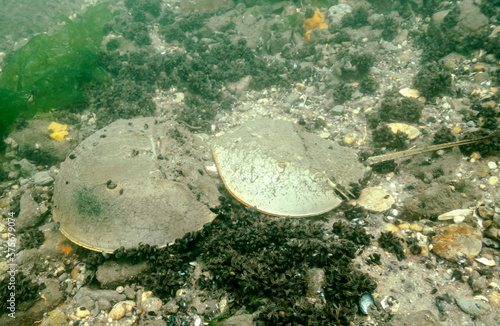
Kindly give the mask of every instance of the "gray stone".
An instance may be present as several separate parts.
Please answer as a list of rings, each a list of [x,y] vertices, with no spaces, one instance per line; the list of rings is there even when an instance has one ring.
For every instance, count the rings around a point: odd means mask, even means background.
[[[336,105],[331,109],[330,113],[333,115],[342,115],[344,111],[344,106],[342,105]]]
[[[388,325],[389,326],[435,326],[442,325],[437,317],[429,310],[422,310],[420,311],[414,312],[407,315],[398,315],[394,317]]]
[[[445,10],[434,13],[432,16],[432,22],[436,25],[434,26],[440,27],[444,19],[448,14],[451,11],[449,10]]]
[[[480,8],[474,4],[474,0],[465,0],[458,3],[460,10],[460,15],[458,19],[458,26],[464,29],[469,32],[474,32],[479,30],[483,28],[488,25],[489,21],[485,15],[481,13]]]
[[[56,309],[49,313],[47,317],[42,321],[41,326],[63,326],[70,325],[68,324],[66,316],[64,312],[61,308],[56,308]]]
[[[100,310],[105,311],[110,311],[112,307],[110,301],[104,298],[100,298],[98,301],[98,305]]]
[[[136,293],[134,289],[128,285],[124,287],[124,293],[126,297],[126,298],[131,300],[135,299]]]
[[[344,4],[337,4],[339,5],[331,6],[328,11],[328,16],[331,25],[339,25],[340,27],[343,17],[352,12],[352,8],[350,5]]]
[[[236,315],[231,317],[220,323],[221,326],[252,326],[253,324],[253,315],[249,314],[242,314],[240,315]]]
[[[36,320],[41,320],[44,313],[52,310],[63,302],[63,293],[59,290],[60,286],[58,279],[44,279],[45,289],[40,292],[44,299],[28,302],[24,302],[16,307],[15,322],[14,324],[12,322],[12,318],[5,313],[0,318],[0,325],[30,325]]]
[[[50,175],[48,171],[42,171],[37,173],[33,176],[34,183],[37,185],[44,186],[51,184],[54,180],[54,178]]]
[[[29,120],[26,127],[21,130],[14,131],[9,135],[18,145],[18,154],[19,156],[28,158],[33,157],[34,153],[37,152],[37,157],[43,157],[45,162],[62,162],[74,147],[78,144],[79,136],[79,131],[68,125],[69,140],[58,141],[47,136],[49,133],[48,127],[51,122],[42,120]]]
[[[471,315],[476,316],[485,315],[491,312],[492,307],[488,303],[483,301],[475,300],[472,298],[464,297],[460,297],[455,300],[457,305],[465,312]]]
[[[137,264],[132,264],[124,262],[108,261],[98,267],[96,274],[96,278],[100,283],[103,288],[114,289],[119,285],[124,284],[137,280],[143,272],[147,271],[150,267],[147,262],[141,262]]]
[[[40,211],[39,206],[33,198],[31,192],[32,191],[27,191],[22,194],[20,202],[20,212],[16,222],[16,231],[24,231],[25,229],[33,227],[40,223],[42,216]]]
[[[117,302],[125,300],[126,298],[124,294],[120,294],[113,290],[91,290],[86,287],[81,287],[75,295],[74,298],[78,306],[85,306],[84,303],[89,303],[89,298],[93,302],[99,302],[99,300],[106,300],[110,302]],[[94,307],[93,306],[91,307],[85,307],[90,310]]]
[[[28,161],[27,159],[23,158],[23,159],[19,161],[13,160],[11,162],[11,166],[13,166],[16,170],[18,169],[20,173],[20,176],[25,177],[29,177],[33,175],[37,170],[36,166]]]

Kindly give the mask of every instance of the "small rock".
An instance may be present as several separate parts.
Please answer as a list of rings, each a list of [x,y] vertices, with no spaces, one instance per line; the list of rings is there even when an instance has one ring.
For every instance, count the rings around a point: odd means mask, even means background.
[[[54,180],[55,179],[51,176],[50,175],[48,171],[43,171],[36,173],[33,177],[34,183],[37,185],[43,186],[51,184]]]
[[[499,180],[499,177],[497,176],[490,176],[492,177],[488,178],[488,184],[490,185],[494,185],[498,184]]]
[[[368,210],[378,212],[382,212],[387,210],[391,208],[395,201],[394,197],[387,192],[383,189],[378,187],[368,187],[363,189],[359,198],[350,202],[351,204],[356,205],[356,204]]]
[[[330,113],[333,115],[342,115],[344,111],[344,106],[342,105],[336,105],[331,109]]]
[[[141,300],[141,308],[146,312],[155,311],[153,312],[158,312],[162,306],[162,300],[154,296],[153,296],[151,291],[148,291],[143,293]]]
[[[465,312],[469,314],[474,316],[478,316],[487,314],[491,311],[491,307],[488,303],[481,301],[475,300],[471,298],[465,297],[461,297],[456,299],[456,302],[459,307]]]
[[[99,310],[105,311],[109,311],[112,307],[110,301],[104,298],[99,298],[98,302],[97,302]]]
[[[148,270],[150,266],[147,262],[141,262],[137,264],[133,264],[122,262],[111,261],[107,261],[98,267],[96,274],[97,281],[98,280],[103,288],[115,288],[121,284],[132,281],[136,280],[142,273]]]
[[[127,299],[131,299],[131,300],[135,298],[136,294],[134,288],[133,288],[128,285],[126,287],[125,285],[124,293]]]
[[[339,5],[331,6],[328,11],[328,15],[330,18],[330,24],[335,25],[341,25],[341,24],[343,17],[352,12],[352,7],[346,4],[337,4]]]
[[[48,318],[45,318],[40,325],[43,326],[65,326],[69,325],[65,314],[60,308],[56,308],[56,309],[48,313]]]
[[[236,315],[229,318],[220,323],[221,326],[252,326],[253,324],[253,315],[249,314],[239,314],[241,315]]]
[[[439,227],[436,230],[436,235],[432,238],[433,251],[439,256],[449,260],[456,260],[461,257],[465,256],[472,259],[479,254],[482,248],[482,234],[481,230],[472,227],[465,223],[459,223],[457,224],[452,224]]]
[[[16,222],[16,230],[21,231],[36,226],[41,220],[42,216],[38,205],[34,199],[33,199],[31,191],[27,191],[22,194],[20,202],[20,212]]]
[[[248,75],[240,79],[239,81],[235,82],[228,82],[226,86],[230,93],[235,94],[235,95],[239,96],[246,92],[252,79],[252,76]]]
[[[486,164],[488,165],[489,169],[493,170],[497,169],[498,166],[497,166],[496,162],[492,161],[490,161]]]
[[[119,302],[113,306],[112,310],[108,313],[108,318],[115,320],[121,319],[126,313],[130,312],[135,305],[135,302],[130,300],[126,300],[128,301],[123,301]]]
[[[438,318],[429,310],[423,310],[421,311],[413,312],[408,315],[404,314],[400,315],[396,315],[388,324],[388,326],[403,326],[401,325],[407,326],[411,325],[412,326],[436,326],[441,325]]]
[[[410,230],[417,232],[421,232],[423,230],[423,226],[419,224],[415,223],[410,225]]]
[[[491,304],[492,305],[498,308],[500,308],[500,293],[496,291],[492,291],[489,297],[489,301]]]
[[[179,308],[180,307],[176,304],[176,300],[172,300],[168,302],[167,302],[163,308],[163,309],[166,314],[174,314],[178,312]]]

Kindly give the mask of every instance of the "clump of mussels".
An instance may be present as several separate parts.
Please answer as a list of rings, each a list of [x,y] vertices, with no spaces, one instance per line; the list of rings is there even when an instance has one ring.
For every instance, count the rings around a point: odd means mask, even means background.
[[[348,325],[356,313],[358,302],[363,293],[373,291],[377,286],[368,275],[356,270],[351,263],[359,250],[370,243],[370,238],[362,227],[344,222],[335,222],[331,230],[325,229],[323,224],[313,222],[309,219],[298,219],[271,217],[243,207],[231,200],[226,200],[218,210],[219,217],[197,234],[189,234],[166,248],[142,246],[132,250],[117,250],[112,259],[124,259],[130,262],[148,260],[153,267],[141,283],[163,299],[174,296],[176,291],[188,283],[193,268],[189,263],[199,258],[204,262],[211,276],[198,279],[198,286],[214,293],[226,291],[230,294],[230,311],[236,311],[245,306],[249,312],[259,311],[260,324],[289,324]],[[306,272],[314,267],[324,270],[325,278],[321,293],[324,298],[323,302],[313,303],[305,298],[308,287]],[[93,261],[96,268],[94,257],[90,257],[88,262]]]

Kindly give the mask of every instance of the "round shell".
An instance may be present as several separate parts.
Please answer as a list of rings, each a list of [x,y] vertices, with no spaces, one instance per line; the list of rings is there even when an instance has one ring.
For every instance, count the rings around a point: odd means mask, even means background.
[[[130,120],[118,120],[85,139],[68,157],[62,164],[55,183],[53,214],[56,221],[60,223],[60,230],[72,241],[87,248],[99,251],[112,252],[120,247],[131,248],[141,243],[162,246],[169,244],[188,233],[200,230],[204,224],[213,220],[215,216],[208,207],[217,207],[219,194],[215,180],[203,173],[203,165],[212,160],[209,148],[174,121],[151,118],[138,118]]]
[[[299,127],[289,122],[264,118],[246,123],[232,131],[216,138],[212,145],[212,151],[220,175],[226,187],[233,196],[241,202],[267,214],[298,217],[322,214],[338,206],[342,201],[336,194],[334,187],[337,184],[347,188],[351,182],[357,183],[363,177],[365,170],[363,165],[359,163],[354,151],[304,131]]]

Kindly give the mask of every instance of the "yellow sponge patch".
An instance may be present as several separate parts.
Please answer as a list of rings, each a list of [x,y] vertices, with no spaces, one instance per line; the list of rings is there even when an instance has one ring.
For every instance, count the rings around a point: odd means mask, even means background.
[[[305,34],[306,41],[308,42],[310,41],[310,37],[311,31],[315,28],[321,29],[325,29],[329,27],[324,23],[324,15],[318,10],[316,10],[313,17],[311,18],[305,19],[305,21],[303,25],[303,27]]]
[[[65,137],[69,135],[69,133],[67,130],[67,125],[65,124],[60,124],[56,122],[52,122],[48,127],[49,128],[47,129],[52,131],[49,136],[54,139],[61,142],[65,139],[68,141],[69,137]]]

